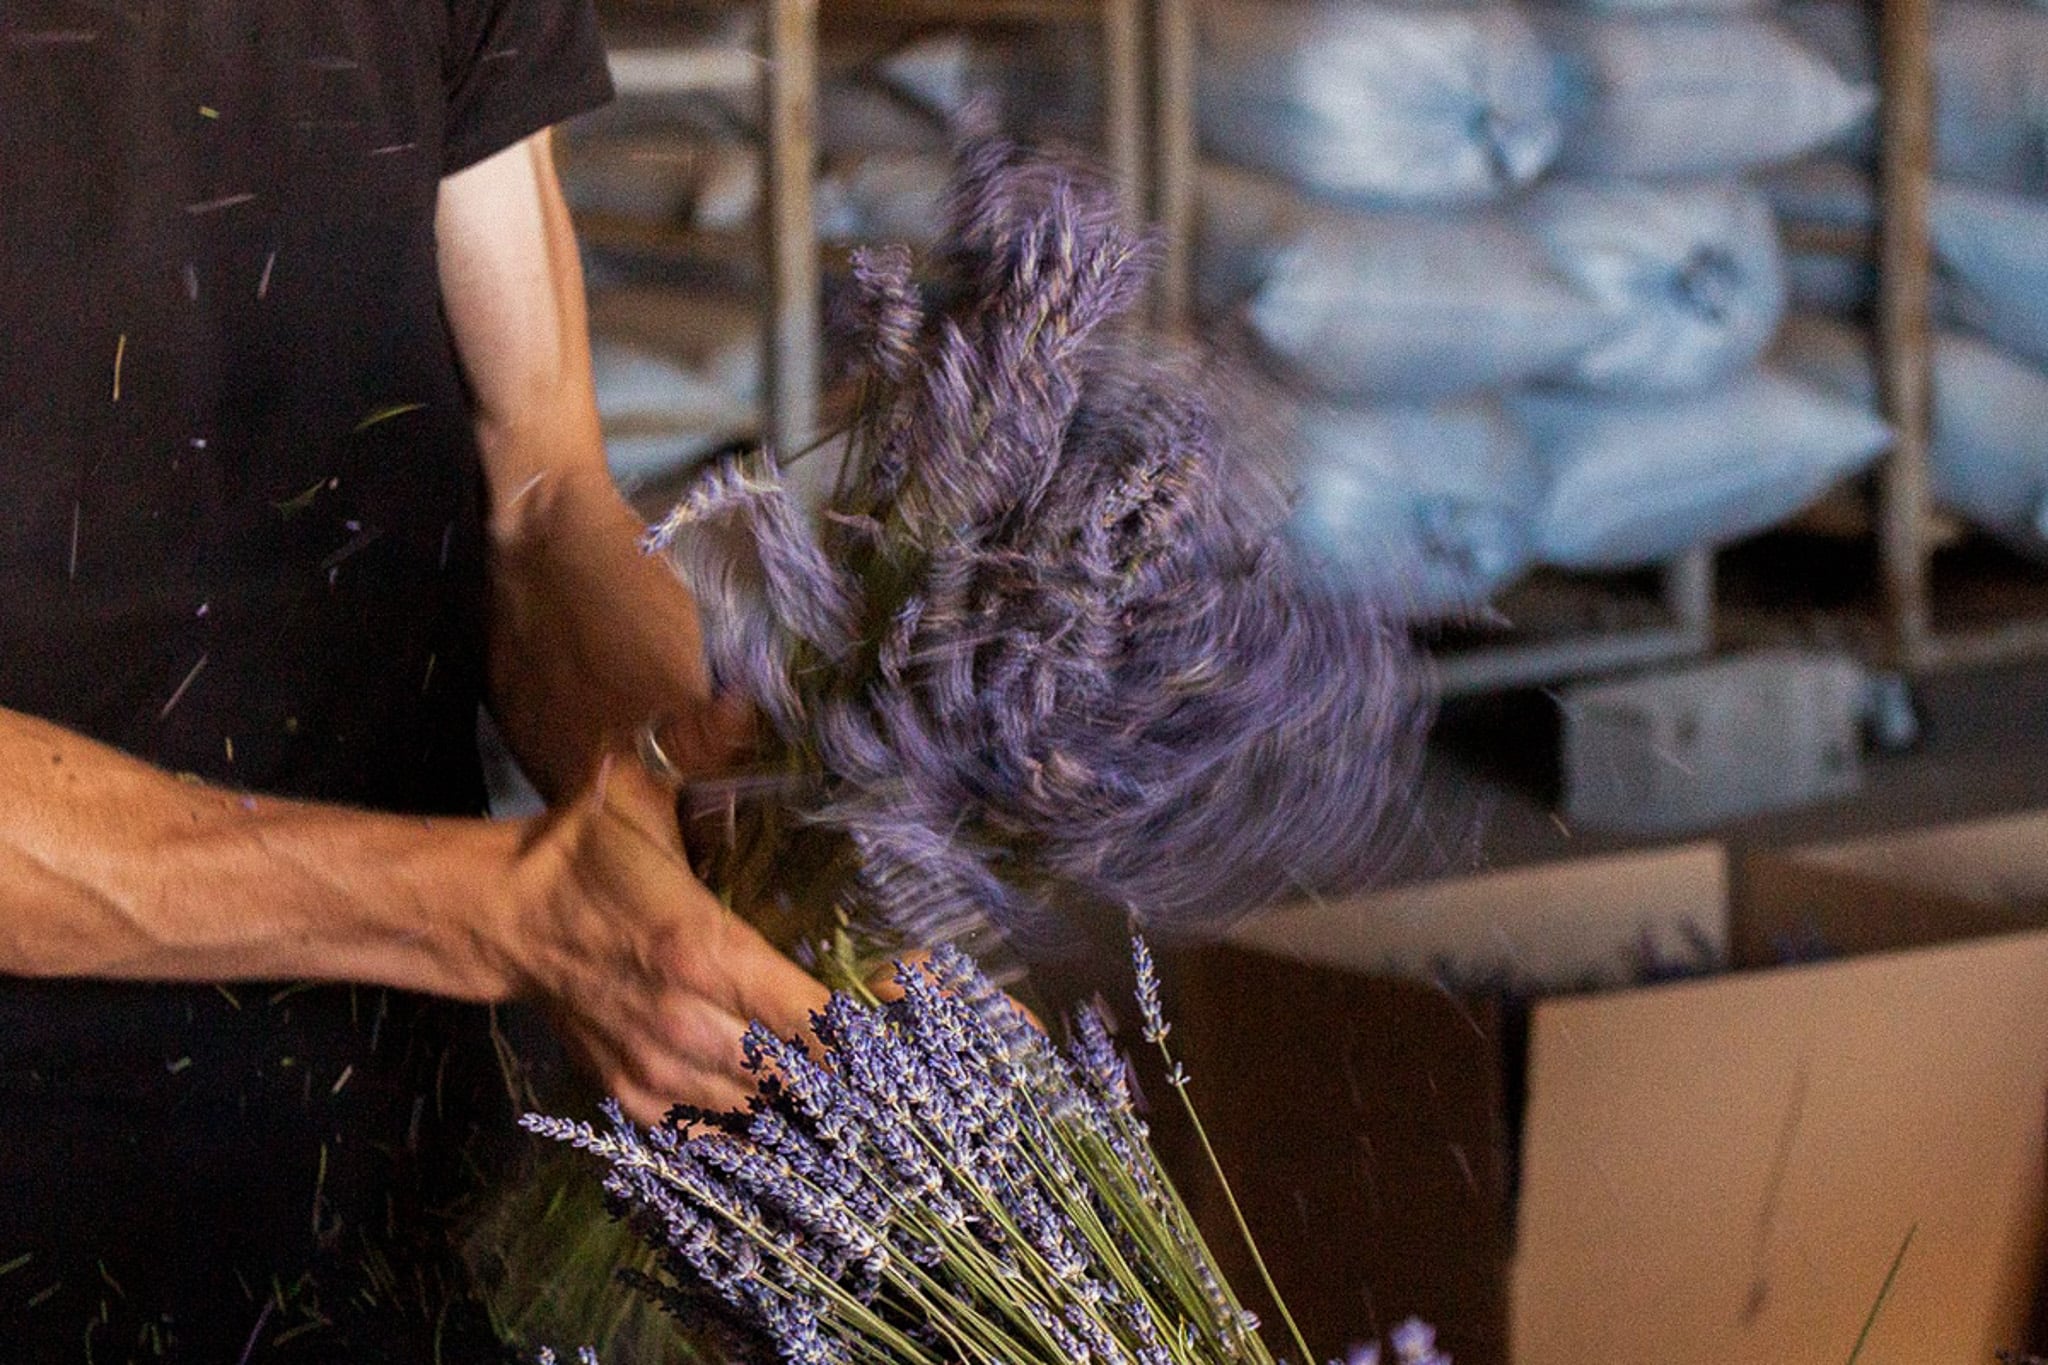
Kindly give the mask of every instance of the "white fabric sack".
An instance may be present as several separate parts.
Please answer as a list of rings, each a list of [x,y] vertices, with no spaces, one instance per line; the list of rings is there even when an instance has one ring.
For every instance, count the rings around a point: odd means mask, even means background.
[[[2048,189],[2048,13],[2016,0],[1944,0],[1935,10],[1933,59],[1936,90],[1935,126],[1937,172],[1944,177],[2007,190],[2037,192]],[[1873,83],[1877,70],[1876,36],[1862,0],[1796,0],[1784,8],[1785,22],[1852,81]],[[1875,155],[1875,119],[1866,117],[1840,145],[1867,161]]]
[[[1605,334],[1550,376],[1572,386],[1619,393],[1678,392],[1705,388],[1754,363],[1784,312],[1784,282],[1776,228],[1768,205],[1758,192],[1733,182],[1602,186],[1553,181],[1536,189],[1515,214],[1543,242],[1559,272],[1598,307],[1608,326]]]
[[[1357,211],[1304,203],[1273,183],[1239,173],[1215,172],[1204,177],[1197,267],[1203,297],[1214,307],[1233,301],[1265,359],[1285,378],[1321,396],[1351,401],[1387,398],[1436,399],[1512,384],[1557,369],[1604,334],[1608,324],[1598,308],[1575,292],[1533,236],[1496,211],[1438,215],[1415,211]]]
[[[1334,581],[1363,590],[1420,620],[1469,613],[1527,566],[1532,551],[1530,521],[1541,492],[1541,476],[1526,438],[1493,402],[1458,406],[1389,405],[1373,408],[1314,407],[1302,412],[1296,432],[1301,495],[1289,528],[1291,536]]]
[[[1869,84],[1853,84],[1771,19],[1750,15],[1671,14],[1640,17],[1607,16],[1551,10],[1538,12],[1542,36],[1555,50],[1566,132],[1558,166],[1586,176],[1608,178],[1715,175],[1790,159],[1824,144],[1868,114],[1876,97]]]
[[[1949,314],[2037,364],[2048,365],[2048,201],[1956,184],[1944,184],[1936,188],[1931,210],[1931,228],[1946,284],[1944,299]]]
[[[2048,374],[1984,341],[1951,330],[1937,336],[1934,360],[1934,405],[1930,473],[1936,503],[2035,556],[2048,556]],[[1774,363],[1869,409],[1877,405],[1877,386],[1873,352],[1868,333],[1830,319],[1800,316],[1789,321],[1773,349]]]
[[[1976,330],[2035,362],[2048,365],[2048,200],[1947,180],[1935,184],[1930,205],[1930,227],[1939,274],[1934,282],[1938,315]],[[1877,216],[1872,176],[1854,165],[1833,160],[1785,170],[1765,181],[1771,200],[1784,219],[1855,229],[1873,229]],[[1868,262],[1831,258],[1833,267],[1808,266],[1792,291],[1792,306],[1802,311],[1849,317],[1866,313],[1875,300],[1875,270]]]
[[[1548,477],[1547,494],[1535,520],[1539,559],[1567,569],[1635,569],[1665,562],[1696,546],[1721,544],[1765,529],[1795,514],[1837,481],[1867,465],[1889,442],[1889,428],[1862,405],[1843,400],[1769,370],[1755,369],[1708,393],[1656,400],[1607,398],[1558,392],[1526,392],[1510,399],[1510,411],[1527,429]]]
[[[1512,8],[1408,8],[1362,0],[1210,0],[1201,7],[1197,110],[1201,137],[1210,151],[1237,164],[1262,169],[1328,196],[1386,205],[1465,203],[1492,198],[1539,175],[1555,156],[1559,137],[1550,60],[1529,24]]]

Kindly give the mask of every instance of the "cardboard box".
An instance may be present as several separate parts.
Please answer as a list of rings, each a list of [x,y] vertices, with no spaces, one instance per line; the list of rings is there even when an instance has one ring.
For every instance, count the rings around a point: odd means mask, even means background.
[[[1668,850],[1582,860],[1403,888],[1357,900],[1289,906],[1243,926],[1230,944],[1169,956],[1163,970],[1176,1050],[1194,1078],[1191,1092],[1265,1255],[1312,1345],[1326,1358],[1415,1314],[1439,1324],[1442,1346],[1462,1365],[1498,1365],[1506,1359],[1523,1016],[1489,996],[1458,991],[1450,983],[1511,981],[1518,990],[1552,990],[1631,980],[1646,956],[1725,955],[1730,876],[1722,847],[1702,842]],[[1157,1136],[1235,1286],[1277,1328],[1221,1197],[1171,1106],[1155,1105]]]
[[[1477,878],[1371,901],[1296,908],[1246,930],[1237,942],[1177,958],[1176,1044],[1272,1268],[1318,1352],[1333,1353],[1413,1312],[1435,1320],[1459,1365],[1586,1365],[1590,1362],[1844,1362],[1909,1231],[1913,1237],[1865,1348],[1862,1362],[1991,1361],[1995,1348],[2027,1346],[2048,1193],[2048,815],[1740,860],[1734,877],[1711,845]],[[1515,949],[1529,979],[1603,979],[1631,936],[1721,923],[1732,959],[1753,969],[1655,986],[1543,998],[1524,1011],[1383,973],[1430,962],[1481,969],[1533,933],[1551,956]],[[1784,944],[1829,944],[1849,957],[1802,966],[1765,966]],[[1229,1226],[1215,1195],[1193,1196],[1220,1250]],[[1555,928],[1576,896],[1586,908],[1567,934]],[[1568,938],[1590,955],[1575,965],[1554,944]],[[1250,1282],[1250,1266],[1233,1251],[1235,1282]]]

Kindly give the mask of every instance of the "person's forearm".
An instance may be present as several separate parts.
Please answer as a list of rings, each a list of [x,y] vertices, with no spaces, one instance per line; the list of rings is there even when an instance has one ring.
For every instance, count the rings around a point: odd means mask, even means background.
[[[505,999],[517,984],[495,949],[506,877],[519,855],[521,827],[458,819],[429,821],[235,794],[177,778],[51,724],[0,710],[0,973],[25,976],[181,980],[305,978],[372,982],[473,1000]]]
[[[586,779],[593,756],[618,748],[637,727],[709,705],[711,696],[694,601],[668,565],[639,548],[644,526],[601,474],[542,474],[493,525],[491,543],[491,695],[493,712],[538,787],[549,796],[561,796]]]
[[[704,714],[709,694],[694,603],[668,566],[639,552],[643,527],[609,481],[593,387],[580,263],[567,210],[555,179],[546,133],[444,180],[437,215],[442,292],[473,395],[475,421],[489,495],[491,705],[514,751],[544,794],[557,799],[587,783],[600,759],[646,722],[689,723]]]

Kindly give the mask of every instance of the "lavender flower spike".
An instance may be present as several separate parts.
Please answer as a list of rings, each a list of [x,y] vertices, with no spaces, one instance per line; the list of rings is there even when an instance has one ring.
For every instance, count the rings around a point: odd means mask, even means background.
[[[1437,1350],[1435,1329],[1417,1318],[1409,1318],[1395,1327],[1389,1337],[1398,1365],[1452,1365],[1451,1357]]]
[[[1143,1022],[1143,1037],[1147,1043],[1162,1044],[1169,1035],[1171,1026],[1164,1018],[1160,998],[1160,988],[1154,961],[1150,948],[1142,936],[1132,935],[1132,959],[1136,983],[1136,995]]]
[[[900,970],[904,995],[885,1006],[839,993],[814,1021],[823,1058],[755,1027],[748,1048],[757,1070],[773,1069],[746,1117],[641,1132],[615,1115],[609,1135],[579,1124],[531,1116],[528,1127],[591,1151],[607,1163],[606,1192],[655,1253],[654,1271],[633,1282],[682,1316],[711,1314],[740,1360],[778,1359],[790,1365],[941,1365],[1048,1359],[1138,1365],[1276,1365],[1251,1318],[1224,1285],[1210,1254],[1135,1123],[1111,1107],[1114,1085],[1087,1078],[1034,1029],[1014,1036],[989,1014],[1003,996],[964,955],[943,949],[925,967]],[[1099,1071],[1115,1049],[1101,1031],[1076,1048]],[[1156,1181],[1160,1197],[1132,1197]]]
[[[767,712],[781,744],[762,756],[775,771],[811,778],[734,812],[707,874],[742,907],[810,907],[824,922],[844,910],[860,930],[923,946],[991,924],[1028,955],[1070,946],[1077,919],[1106,925],[1134,912],[1154,934],[1199,931],[1287,896],[1353,889],[1385,865],[1384,819],[1411,775],[1427,710],[1422,674],[1394,612],[1320,586],[1288,550],[1286,483],[1241,416],[1254,408],[1225,369],[1169,339],[1118,326],[1148,285],[1154,245],[1128,228],[1113,185],[1087,169],[983,135],[961,147],[941,280],[925,292],[902,252],[872,251],[857,262],[852,318],[860,384],[843,445],[812,458],[842,462],[802,510],[767,460],[709,468],[669,523],[679,568],[698,593],[714,677]]]

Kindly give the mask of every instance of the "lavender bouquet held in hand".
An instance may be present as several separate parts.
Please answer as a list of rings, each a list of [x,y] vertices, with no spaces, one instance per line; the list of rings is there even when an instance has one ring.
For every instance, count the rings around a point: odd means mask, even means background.
[[[886,945],[956,941],[983,920],[1026,949],[1049,947],[1083,917],[1168,930],[1199,928],[1288,894],[1344,888],[1374,869],[1388,795],[1400,789],[1423,717],[1404,634],[1371,604],[1330,594],[1296,571],[1278,537],[1288,500],[1271,464],[1249,456],[1213,405],[1225,379],[1165,341],[1119,325],[1147,284],[1150,249],[1123,225],[1114,193],[1085,172],[982,137],[963,146],[938,288],[958,302],[928,309],[903,250],[872,251],[855,259],[858,395],[840,467],[817,507],[804,507],[769,452],[709,466],[656,534],[699,597],[717,683],[753,701],[767,720],[778,801],[742,801],[727,787],[706,879],[792,944],[839,914]]]
[[[959,952],[943,948],[925,968],[898,968],[901,1000],[878,1006],[838,993],[818,1021],[824,1060],[756,1025],[746,1044],[762,1090],[746,1112],[642,1131],[610,1107],[610,1130],[529,1114],[526,1127],[593,1152],[610,1164],[604,1186],[614,1206],[656,1251],[656,1270],[638,1283],[685,1321],[711,1326],[732,1358],[809,1365],[1012,1365],[1098,1361],[1108,1365],[1271,1365],[1272,1360],[1149,1147],[1145,1126],[1133,1111],[1124,1065],[1100,1016],[1084,1010],[1064,1056]],[[1148,1039],[1166,1045],[1148,956],[1139,945],[1139,981]]]
[[[981,137],[963,145],[945,248],[916,284],[907,252],[875,251],[855,260],[855,396],[838,466],[762,453],[711,463],[656,534],[698,596],[717,684],[753,702],[766,721],[765,772],[692,789],[689,834],[706,882],[771,936],[819,965],[901,949],[962,942],[999,967],[992,931],[1030,955],[1069,945],[1078,926],[1196,930],[1289,893],[1342,889],[1377,868],[1382,814],[1406,778],[1424,717],[1405,635],[1369,603],[1330,595],[1296,572],[1279,538],[1288,503],[1275,465],[1239,439],[1227,379],[1169,343],[1122,324],[1147,283],[1150,247],[1123,225],[1114,193],[1085,171]],[[579,1201],[589,1186],[546,1171],[531,1184],[547,1214],[497,1218],[478,1239],[507,1331],[577,1341],[650,1343],[658,1326],[603,1293],[623,1248]],[[936,1127],[951,1103],[985,1123],[973,1097],[918,1091],[871,1141],[897,1143],[906,1162],[954,1138]],[[1028,1315],[1034,1302],[992,1252],[989,1313]],[[984,1175],[999,1191],[1038,1155],[983,1144]],[[1090,1316],[1030,1329],[1060,1347],[1106,1325]],[[657,1139],[603,1138],[639,1160],[671,1159]],[[1121,1200],[1164,1190],[1142,1161]],[[920,1228],[957,1210],[938,1203],[900,1224]],[[730,1141],[705,1152],[730,1166],[743,1159]],[[1092,1140],[1130,1142],[1121,1117]],[[1022,1143],[1018,1114],[991,1132]],[[1074,1097],[1046,1089],[1033,1104],[1067,1106]],[[711,1166],[721,1189],[739,1189],[739,1174]],[[1216,1286],[1190,1281],[1173,1292],[1206,1298]],[[883,1193],[855,1184],[870,1214]],[[999,1052],[979,1066],[1025,1066]]]

